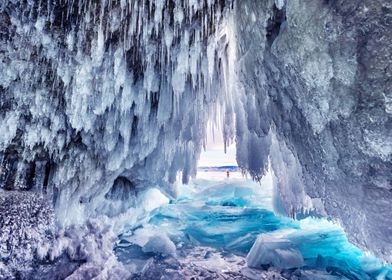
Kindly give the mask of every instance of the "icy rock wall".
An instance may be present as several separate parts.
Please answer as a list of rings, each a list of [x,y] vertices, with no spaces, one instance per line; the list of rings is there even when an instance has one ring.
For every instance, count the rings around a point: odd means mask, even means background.
[[[12,191],[8,192],[0,191],[0,240],[1,244],[0,251],[0,279],[27,279],[32,271],[32,267],[36,262],[36,252],[40,245],[48,243],[53,239],[55,230],[55,222],[53,208],[47,202],[41,194],[26,192],[20,192]]]
[[[9,190],[28,190],[47,193],[53,197],[58,219],[63,224],[79,223],[89,217],[132,205],[139,189],[157,184],[168,195],[175,195],[174,184],[178,170],[182,172],[184,182],[195,173],[196,161],[203,143],[207,117],[220,110],[221,119],[230,118],[232,113],[228,82],[230,46],[226,13],[233,9],[231,1],[155,0],[102,1],[84,0],[47,1],[3,0],[0,6],[0,187]],[[225,134],[229,138],[233,133],[232,127],[226,125]]]
[[[0,280],[20,279],[37,280],[64,279],[127,279],[130,273],[118,262],[113,250],[113,245],[117,237],[109,224],[108,218],[91,220],[80,226],[71,226],[64,230],[57,230],[56,226],[54,209],[45,196],[39,193],[27,191],[4,191],[0,190]]]
[[[392,228],[391,224],[392,202],[392,70],[391,66],[392,42],[392,5],[390,1],[324,1],[320,0],[256,1],[236,1],[238,74],[240,97],[236,104],[237,128],[237,161],[255,177],[259,178],[270,164],[276,176],[280,194],[288,213],[294,216],[311,212],[331,217],[341,222],[353,242],[361,247],[372,251],[387,261],[392,262]]]

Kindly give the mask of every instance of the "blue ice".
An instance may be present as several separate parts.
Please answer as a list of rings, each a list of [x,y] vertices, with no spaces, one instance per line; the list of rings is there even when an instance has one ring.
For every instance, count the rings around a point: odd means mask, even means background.
[[[344,279],[392,279],[392,268],[384,266],[375,258],[349,243],[343,230],[337,225],[323,219],[309,217],[298,221],[274,214],[272,207],[272,189],[246,179],[228,179],[221,181],[198,179],[187,185],[181,187],[178,198],[163,206],[151,212],[147,222],[132,229],[121,237],[123,246],[120,256],[122,260],[132,257],[130,252],[143,252],[134,247],[130,250],[124,250],[128,245],[135,244],[142,247],[149,240],[149,236],[162,235],[169,237],[179,251],[183,248],[209,247],[244,257],[248,254],[248,265],[264,270],[268,265],[277,265],[278,260],[272,260],[267,258],[283,257],[282,262],[287,262],[287,251],[292,259],[297,251],[302,261],[293,262],[302,269],[319,270]],[[260,241],[261,247],[256,241],[259,237]],[[283,269],[291,266],[283,264]],[[272,256],[268,250],[273,251]]]

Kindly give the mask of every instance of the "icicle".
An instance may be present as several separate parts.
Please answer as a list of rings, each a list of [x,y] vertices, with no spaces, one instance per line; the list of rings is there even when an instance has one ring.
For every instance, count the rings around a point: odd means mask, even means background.
[[[198,155],[205,138],[205,126],[209,115],[214,115],[214,123],[224,130],[224,115],[233,111],[223,109],[225,100],[230,100],[232,76],[230,55],[224,46],[230,38],[227,27],[231,5],[217,0],[200,1],[194,0],[173,0],[173,6],[162,0],[143,1],[138,0],[94,1],[63,0],[61,5],[66,4],[67,9],[61,10],[59,1],[45,1],[37,6],[40,16],[30,21],[12,15],[9,22],[15,29],[11,42],[25,52],[12,53],[12,59],[0,62],[0,87],[5,89],[6,102],[13,104],[0,118],[0,153],[15,144],[20,145],[19,158],[37,162],[35,189],[41,191],[44,181],[48,179],[52,190],[58,189],[57,212],[68,213],[73,210],[79,213],[82,220],[100,213],[95,212],[104,201],[104,196],[118,176],[130,177],[146,186],[159,184],[164,192],[175,193],[172,183],[176,173],[183,170],[184,181],[195,172]],[[41,154],[37,147],[42,147],[56,166],[49,178],[45,177],[44,162],[39,161]],[[81,206],[79,200],[88,196],[94,197],[91,203]],[[71,222],[62,214],[59,218],[66,224]],[[16,136],[20,138],[21,144],[13,142]],[[228,38],[222,48],[221,38]],[[7,8],[7,2],[0,7]]]

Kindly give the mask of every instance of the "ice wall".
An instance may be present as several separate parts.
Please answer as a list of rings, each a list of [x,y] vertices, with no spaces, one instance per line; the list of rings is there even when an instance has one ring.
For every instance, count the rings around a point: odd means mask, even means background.
[[[0,187],[7,190],[27,190],[46,193],[53,199],[59,221],[64,224],[78,223],[100,214],[118,215],[136,204],[141,189],[156,185],[169,196],[175,193],[174,184],[178,170],[182,172],[184,181],[195,172],[196,161],[203,143],[207,118],[211,116],[223,123],[223,133],[226,141],[233,136],[235,121],[238,163],[258,180],[269,166],[273,168],[280,194],[287,212],[294,216],[310,212],[333,217],[342,223],[355,244],[373,251],[386,260],[391,260],[392,232],[390,221],[392,194],[391,90],[392,86],[391,54],[392,50],[392,6],[388,1],[266,0],[205,0],[145,0],[62,0],[2,0],[0,8]]]
[[[287,212],[294,216],[310,212],[326,215],[341,222],[353,242],[361,247],[372,251],[385,260],[392,261],[392,228],[391,223],[392,203],[392,90],[392,71],[391,64],[392,42],[392,4],[388,1],[326,1],[318,0],[258,1],[237,1],[236,18],[239,63],[237,67],[240,97],[236,104],[237,122],[237,160],[242,167],[250,171],[255,178],[260,177],[270,162],[277,178],[277,184]]]
[[[228,78],[230,58],[230,33],[227,13],[233,9],[231,1],[158,0],[100,1],[87,0],[45,1],[25,1],[3,0],[0,5],[0,187],[9,190],[30,190],[47,193],[53,197],[56,206],[58,219],[63,224],[82,222],[85,218],[132,206],[139,189],[157,185],[168,195],[174,195],[174,184],[178,170],[182,172],[184,182],[195,172],[196,161],[203,143],[207,117],[220,108],[223,112],[221,121],[231,115]],[[231,135],[233,130],[227,126],[224,134]]]

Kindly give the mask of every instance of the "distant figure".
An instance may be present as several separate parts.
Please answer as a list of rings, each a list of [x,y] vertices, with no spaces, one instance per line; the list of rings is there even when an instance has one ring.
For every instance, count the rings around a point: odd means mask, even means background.
[[[225,173],[227,174],[227,178],[231,177],[230,176],[230,172],[228,171]]]

